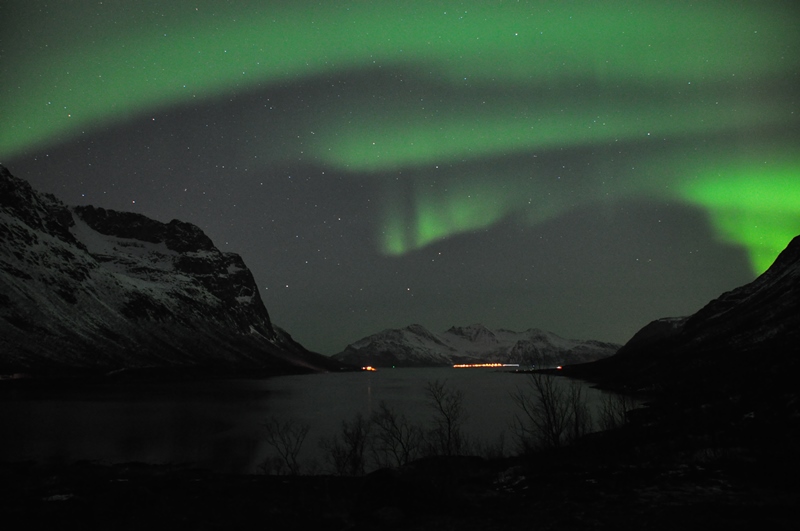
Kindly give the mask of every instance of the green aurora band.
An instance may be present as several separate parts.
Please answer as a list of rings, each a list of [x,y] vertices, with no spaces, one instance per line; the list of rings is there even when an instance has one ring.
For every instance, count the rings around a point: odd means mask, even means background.
[[[753,270],[759,273],[767,269],[772,263],[777,255],[798,232],[800,225],[800,179],[798,173],[800,166],[800,153],[792,158],[773,157],[768,161],[739,163],[734,165],[721,163],[707,174],[685,184],[682,191],[684,198],[708,209],[713,223],[721,237],[724,241],[743,245],[748,249]]]
[[[310,111],[298,117],[300,130],[315,132],[302,147],[317,165],[387,181],[380,247],[387,254],[400,255],[460,232],[478,230],[514,215],[532,225],[586,203],[638,197],[671,198],[707,209],[721,239],[748,248],[755,273],[763,271],[800,228],[800,160],[796,157],[798,105],[796,89],[800,43],[795,6],[783,1],[567,2],[280,2],[251,5],[213,2],[130,2],[45,3],[26,0],[7,2],[0,13],[2,41],[0,68],[0,156],[7,159],[69,141],[82,133],[171,106],[213,101],[227,95],[355,72],[393,77],[396,83],[340,99],[327,97],[309,102]],[[785,130],[794,131],[778,152],[751,150],[733,165],[724,149],[707,158],[692,157],[655,142]],[[566,190],[554,162],[562,150],[597,148],[596,166],[619,145],[640,146],[649,154],[634,161],[643,173],[629,172],[630,157],[606,163],[607,179]],[[552,164],[522,172],[491,163],[502,157],[537,153]],[[412,195],[408,203],[398,198],[396,180]]]

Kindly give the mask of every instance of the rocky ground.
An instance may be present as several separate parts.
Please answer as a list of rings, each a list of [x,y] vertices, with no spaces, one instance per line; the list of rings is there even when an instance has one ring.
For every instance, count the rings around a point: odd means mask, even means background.
[[[700,451],[679,459],[658,457],[665,448],[640,447],[634,455],[602,451],[593,446],[591,451],[580,448],[522,458],[488,461],[478,458],[433,459],[416,463],[404,471],[382,470],[360,478],[324,476],[231,476],[175,467],[134,464],[106,466],[82,462],[53,468],[24,463],[1,465],[0,516],[3,529],[240,529],[433,529],[440,530],[573,529],[654,530],[691,529],[797,529],[800,486],[795,477],[796,463],[783,470],[776,459],[764,466],[748,450],[734,448]]]

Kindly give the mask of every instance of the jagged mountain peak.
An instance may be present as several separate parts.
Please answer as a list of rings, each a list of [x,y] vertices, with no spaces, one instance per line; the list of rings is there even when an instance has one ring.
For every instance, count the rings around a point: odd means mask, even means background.
[[[106,235],[139,240],[152,243],[165,243],[168,249],[178,252],[212,251],[216,248],[210,238],[196,225],[174,219],[168,223],[163,223],[137,213],[122,212],[89,206],[78,206],[73,209],[93,230]]]
[[[36,230],[44,231],[66,242],[76,243],[68,229],[73,225],[72,216],[67,207],[52,194],[40,193],[34,190],[28,182],[13,175],[4,166],[0,165],[0,209],[8,215],[20,220],[30,227]]]
[[[426,336],[424,335],[431,335],[431,333],[428,329],[423,326],[419,324],[410,324],[402,329],[402,330],[410,332],[414,334]]]
[[[488,328],[484,325],[480,323],[475,323],[465,326],[452,326],[446,331],[461,334],[467,334],[472,333],[476,331],[488,331]]]
[[[444,333],[464,338],[470,341],[486,341],[497,342],[497,339],[494,333],[482,324],[474,324],[462,327],[453,326]]]

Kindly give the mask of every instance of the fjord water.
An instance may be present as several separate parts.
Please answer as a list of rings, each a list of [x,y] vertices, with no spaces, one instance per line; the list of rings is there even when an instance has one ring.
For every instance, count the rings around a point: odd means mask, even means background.
[[[63,390],[35,396],[20,393],[0,400],[0,459],[7,461],[31,460],[46,463],[86,460],[107,464],[132,462],[184,464],[222,472],[254,473],[271,451],[264,441],[263,421],[270,417],[307,424],[310,429],[299,458],[305,470],[326,471],[318,440],[336,434],[343,421],[351,421],[358,412],[368,417],[383,401],[418,424],[429,425],[432,415],[426,399],[426,384],[435,380],[446,381],[449,388],[463,391],[467,417],[464,429],[470,441],[493,445],[504,433],[506,452],[514,450],[509,427],[517,411],[509,393],[528,386],[528,377],[508,370],[428,368],[424,369],[383,369],[376,372],[333,373],[258,379],[111,384],[81,389]],[[604,393],[583,384],[590,407],[598,410]],[[569,380],[558,378],[560,385],[571,385]]]

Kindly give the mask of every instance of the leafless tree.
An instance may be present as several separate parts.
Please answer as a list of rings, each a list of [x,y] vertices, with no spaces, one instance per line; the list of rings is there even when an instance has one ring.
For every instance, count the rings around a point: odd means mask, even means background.
[[[569,404],[569,420],[568,441],[574,441],[592,431],[593,427],[593,423],[592,414],[588,404],[588,401],[584,393],[585,389],[584,385],[580,382],[572,380],[570,383],[567,393]]]
[[[556,378],[542,373],[536,372],[529,374],[528,389],[518,389],[510,395],[519,411],[515,418],[512,431],[519,447],[522,452],[528,452],[540,449],[560,447],[573,441],[591,430],[591,416],[581,385],[575,382],[568,386]]]
[[[411,423],[405,415],[398,413],[384,402],[380,402],[378,409],[371,417],[373,428],[373,434],[371,440],[372,454],[377,467],[396,467],[403,466],[420,456],[424,436],[422,428]]]
[[[266,433],[265,440],[267,444],[273,448],[277,455],[267,459],[261,467],[265,472],[270,471],[280,474],[300,475],[300,465],[298,461],[298,456],[310,428],[308,425],[299,423],[293,419],[282,421],[275,417],[271,417],[263,423]]]
[[[464,405],[464,395],[462,391],[453,389],[447,386],[446,381],[435,380],[426,384],[426,393],[429,407],[434,411],[433,422],[434,426],[428,433],[428,446],[431,454],[450,456],[458,455],[466,450],[467,442],[462,429],[467,417]]]
[[[337,474],[351,476],[363,475],[365,471],[365,455],[368,445],[370,429],[370,422],[359,412],[351,422],[343,421],[340,432],[329,438],[320,439],[320,446],[323,450],[329,463]]]
[[[605,430],[613,429],[621,426],[625,424],[628,411],[634,409],[636,405],[634,399],[629,395],[608,392],[604,395],[599,418],[600,429]]]

